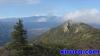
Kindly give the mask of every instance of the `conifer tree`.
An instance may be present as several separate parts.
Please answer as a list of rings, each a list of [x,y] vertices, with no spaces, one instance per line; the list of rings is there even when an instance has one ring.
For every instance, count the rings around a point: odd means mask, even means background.
[[[27,56],[27,55],[26,51],[28,50],[26,50],[28,46],[27,38],[25,37],[27,37],[27,33],[24,29],[24,27],[22,22],[23,21],[19,19],[19,20],[14,27],[14,31],[12,33],[12,41],[9,46],[9,47],[11,50],[11,56]]]
[[[22,22],[19,18],[19,20],[14,27],[14,29],[15,29],[12,33],[13,42],[18,46],[15,47],[19,46],[23,46],[27,45],[27,40],[26,36],[27,38],[27,33],[25,29],[24,31],[24,27]]]

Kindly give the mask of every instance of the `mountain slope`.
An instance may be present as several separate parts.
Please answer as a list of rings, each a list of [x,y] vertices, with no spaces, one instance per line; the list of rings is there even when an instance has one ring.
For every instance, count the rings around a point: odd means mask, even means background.
[[[75,49],[73,48],[78,49],[100,49],[100,30],[92,27],[90,25],[83,23],[77,23],[70,21],[68,21],[63,24],[57,27],[52,29],[47,32],[44,33],[41,37],[40,42],[46,45],[50,45],[49,46],[51,45],[56,46],[57,45],[64,46],[68,48]]]

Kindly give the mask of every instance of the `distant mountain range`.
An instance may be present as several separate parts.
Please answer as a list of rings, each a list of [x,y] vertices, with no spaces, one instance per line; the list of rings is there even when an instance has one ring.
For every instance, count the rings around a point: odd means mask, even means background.
[[[28,34],[28,39],[31,40],[36,38],[40,35],[49,30],[52,28],[54,28],[60,25],[64,22],[62,19],[62,17],[54,16],[33,16],[31,17],[14,18],[8,18],[0,19],[0,46],[4,45],[6,43],[11,40],[11,32],[13,31],[13,27],[18,20],[18,19],[22,19],[26,30],[27,30]],[[100,24],[89,24],[98,28],[100,28]]]
[[[17,18],[8,18],[0,19],[0,45],[2,45],[10,40],[11,40],[11,32],[13,31],[13,27],[18,20],[18,19],[22,19],[23,20],[23,24],[24,24],[26,31],[27,29],[28,35],[28,36],[30,40],[38,36],[49,29],[53,27],[55,27],[61,23],[62,23],[62,21],[60,17],[54,16],[31,16],[33,17],[29,17]]]
[[[42,43],[48,46],[54,47],[55,46],[63,46],[67,48],[68,49],[100,49],[100,29],[95,28],[87,24],[83,23],[76,23],[72,21],[68,21],[66,22],[61,25],[50,30],[46,32],[42,35],[41,36],[40,40],[39,38],[40,43]]]

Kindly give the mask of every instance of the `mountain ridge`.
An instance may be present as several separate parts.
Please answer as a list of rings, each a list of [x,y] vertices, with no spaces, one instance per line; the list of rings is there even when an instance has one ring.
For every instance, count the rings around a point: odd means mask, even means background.
[[[71,25],[69,23],[69,27],[68,25],[66,26],[68,28],[65,28],[64,28],[65,26],[63,25],[66,25],[65,23],[61,25],[55,28],[54,28],[47,32],[43,34],[40,40],[40,42],[46,45],[56,45],[65,46],[65,47],[73,49],[73,48],[80,49],[86,49],[84,48],[89,49],[87,48],[94,49],[100,49],[99,47],[100,45],[100,34],[99,36],[100,32],[100,29],[97,29],[89,25],[84,23],[80,23],[76,24],[75,23]],[[66,31],[64,30],[65,29],[66,29]]]

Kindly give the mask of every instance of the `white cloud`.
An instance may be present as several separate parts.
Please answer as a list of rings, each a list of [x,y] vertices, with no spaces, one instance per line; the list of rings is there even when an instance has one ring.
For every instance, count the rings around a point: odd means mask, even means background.
[[[83,10],[79,10],[72,12],[68,13],[64,16],[64,20],[69,20],[69,19],[80,22],[93,23],[100,23],[100,11],[96,9],[85,9]]]
[[[35,21],[36,22],[47,22],[47,18],[40,18]]]
[[[4,5],[11,4],[36,4],[40,3],[40,0],[0,0],[0,5]]]
[[[40,3],[40,0],[26,0],[26,3],[29,4],[36,4]]]

